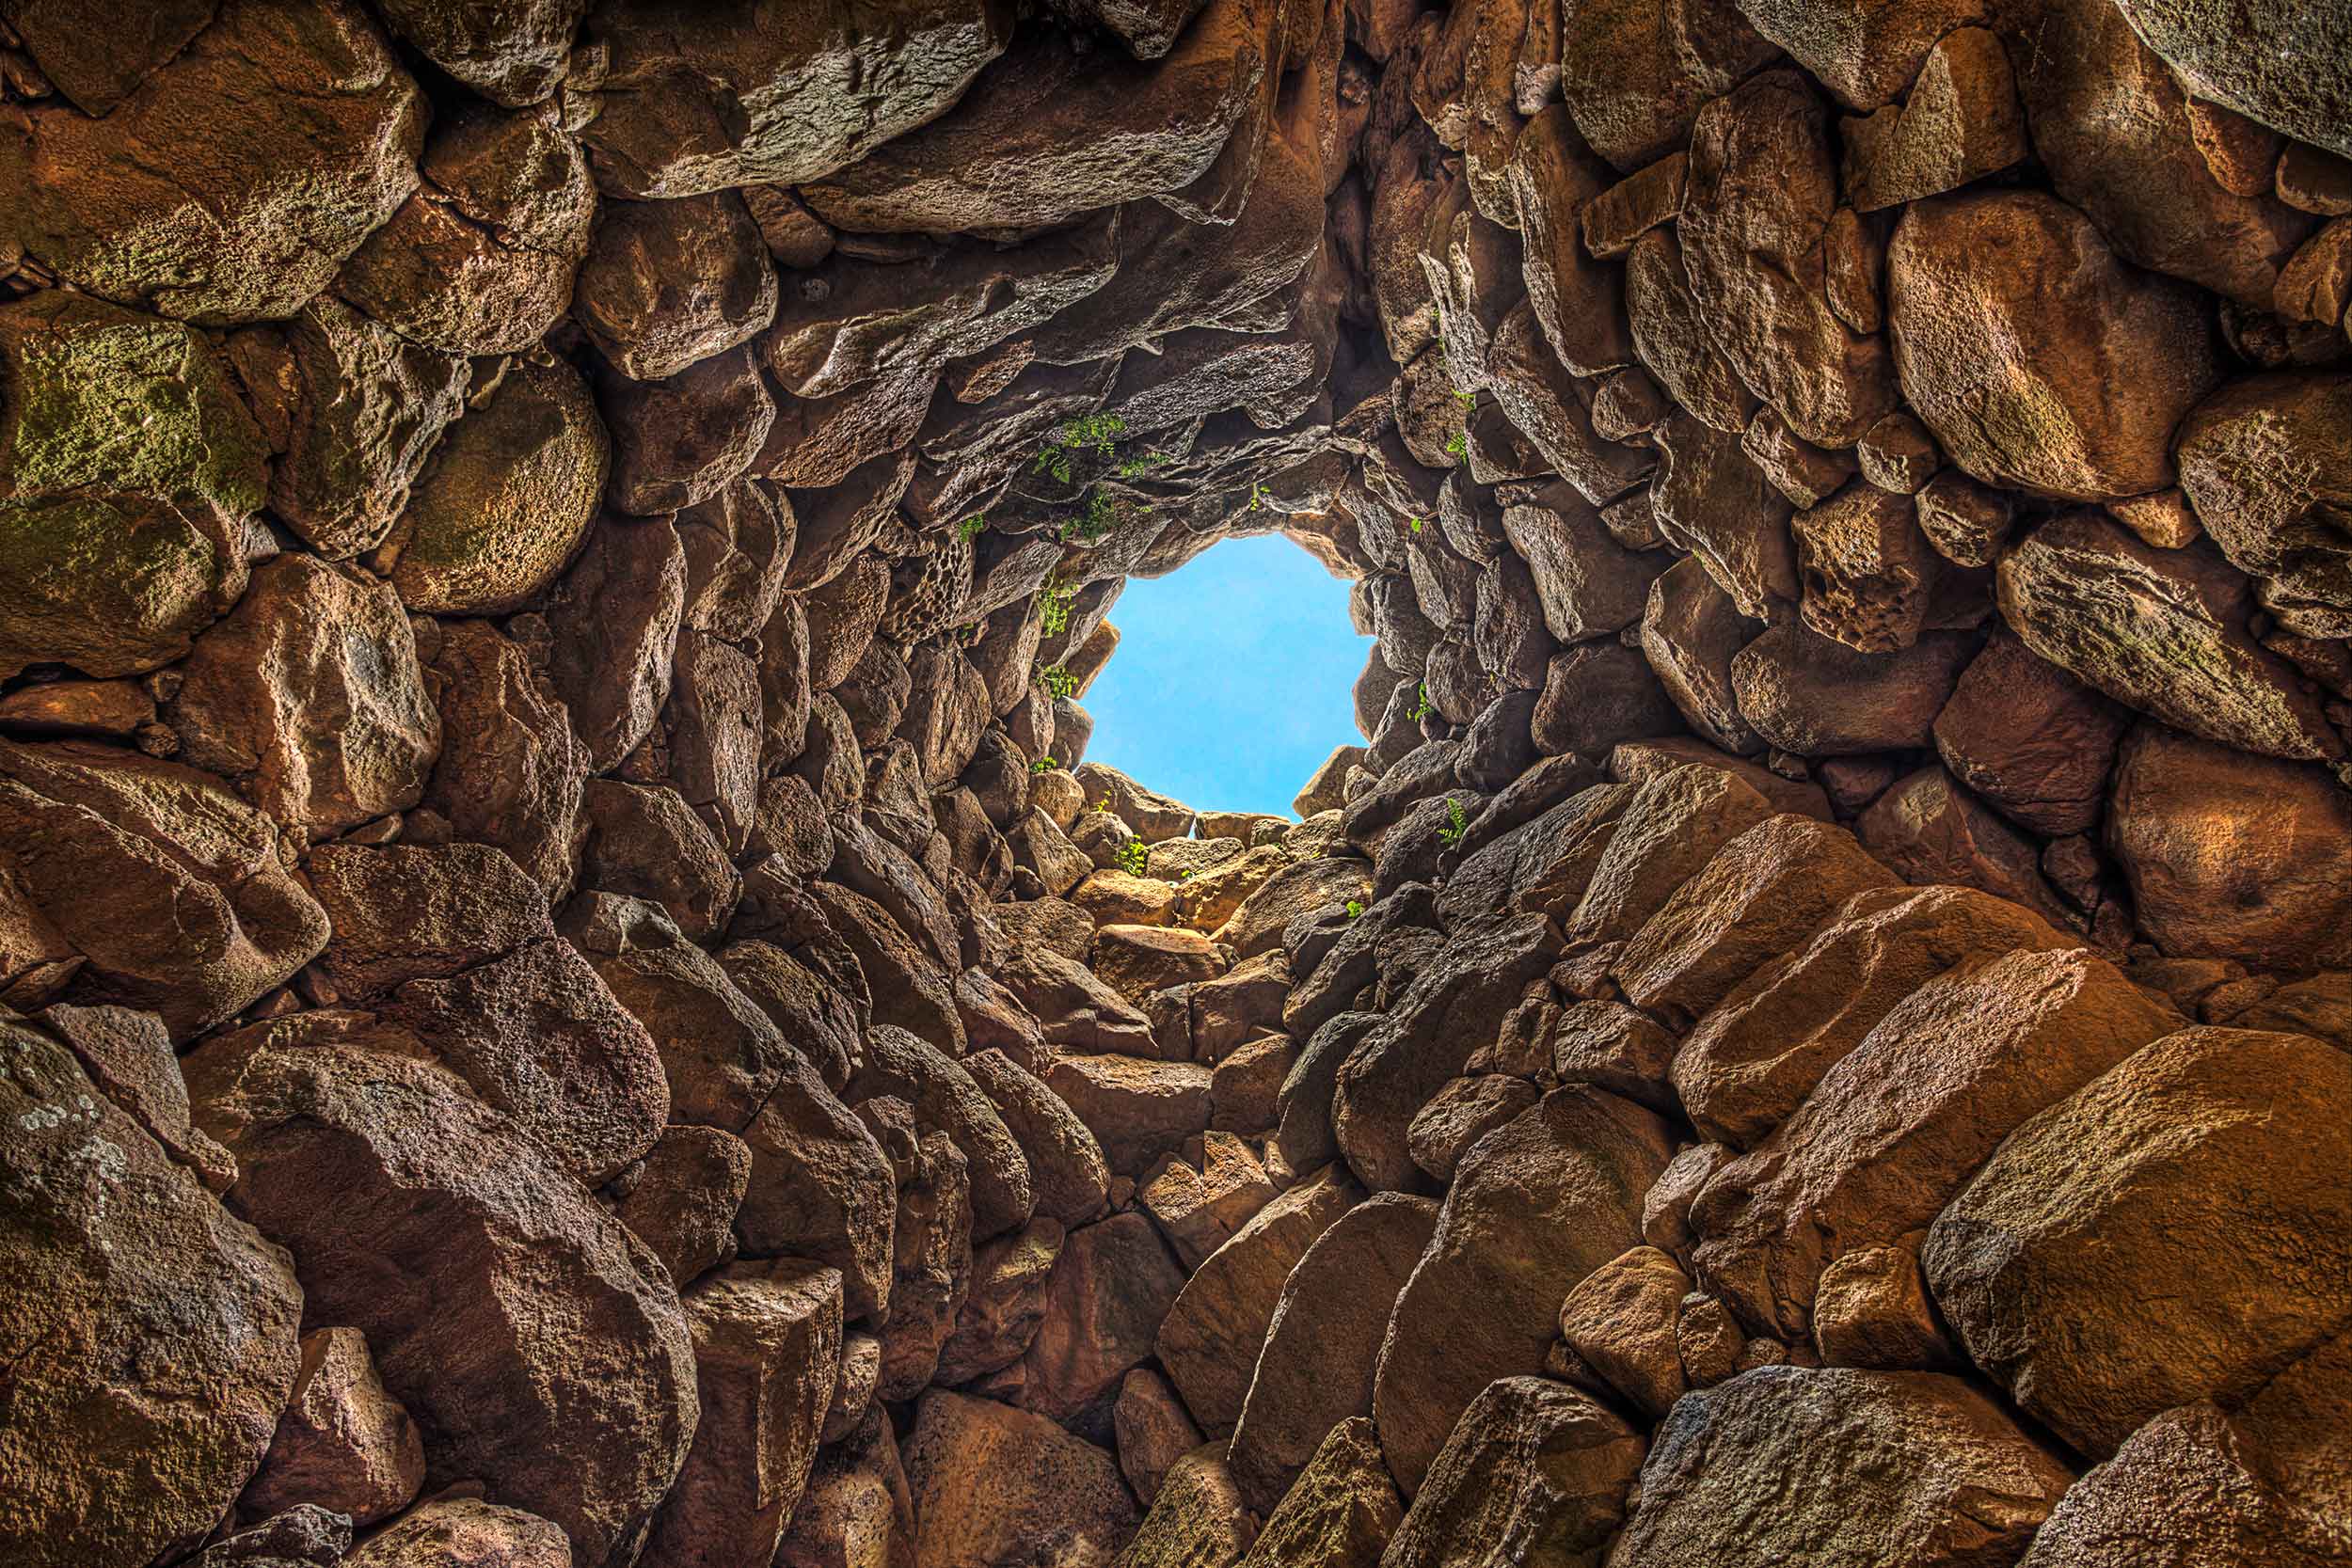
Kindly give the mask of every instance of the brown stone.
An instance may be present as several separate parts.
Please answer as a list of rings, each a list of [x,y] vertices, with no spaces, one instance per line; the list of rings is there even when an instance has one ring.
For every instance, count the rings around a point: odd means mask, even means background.
[[[664,1129],[644,1156],[628,1193],[615,1208],[616,1216],[657,1255],[681,1290],[712,1269],[731,1260],[737,1249],[732,1227],[748,1188],[753,1167],[752,1154],[739,1138],[715,1128],[678,1126]]]
[[[1790,522],[1803,590],[1802,610],[1804,623],[1812,631],[1867,654],[1889,653],[1914,645],[1937,610],[1932,602],[1947,575],[1915,521],[1908,497],[1892,494],[1873,483],[1851,484],[1820,505],[1797,513]]]
[[[1692,293],[1708,315],[1717,341],[1751,389],[1776,408],[1800,436],[1823,447],[1848,447],[1895,404],[1894,371],[1881,338],[1856,335],[1830,309],[1826,264],[1819,237],[1838,201],[1826,106],[1799,73],[1780,71],[1758,75],[1700,111],[1693,127],[1686,197],[1677,228]]]
[[[1670,1022],[1686,1024],[1705,1014],[1766,960],[1805,943],[1854,895],[1895,885],[1895,878],[1844,831],[1802,816],[1782,813],[1730,837],[1629,940],[1611,970],[1630,1004]]]
[[[1865,119],[1844,120],[1844,186],[1854,208],[1866,214],[1941,194],[2009,167],[2029,155],[2026,123],[2003,46],[1992,30],[1965,25],[1932,41],[1901,107],[1881,107]],[[1976,6],[1964,0],[1950,9],[1969,13]],[[1944,8],[1930,6],[1915,8],[1931,12]]]
[[[2262,579],[2258,591],[2263,603],[2289,630],[2318,639],[2352,635],[2352,545],[2334,503],[2328,500],[2352,448],[2352,375],[2263,375],[2234,383],[2189,412],[2176,441],[2183,487],[2201,525],[2234,566]]]
[[[1520,134],[1509,166],[1509,176],[1525,253],[1523,268],[1530,304],[1554,352],[1572,374],[1590,377],[1623,365],[1630,360],[1619,273],[1602,263],[1607,252],[1587,252],[1580,230],[1590,224],[1582,215],[1609,183],[1608,171],[1585,154],[1565,105],[1556,103],[1532,119]]]
[[[2033,652],[2119,701],[2205,738],[2274,756],[2325,761],[2344,755],[2344,746],[2296,673],[2254,641],[2246,626],[2253,610],[2249,586],[2206,545],[2181,550],[2155,550],[2099,514],[2079,510],[2059,515],[2004,555],[1998,571],[2002,616]]]
[[[1044,1417],[936,1388],[922,1397],[903,1457],[918,1526],[914,1560],[924,1568],[981,1568],[1031,1550],[1042,1540],[1056,1543],[1056,1568],[1107,1568],[1138,1524],[1138,1514],[1113,1455],[1064,1432]]]
[[[2169,1036],[2023,1125],[1932,1227],[1921,1257],[1938,1302],[1975,1360],[2062,1437],[2094,1457],[2108,1454],[2138,1425],[2169,1407],[2209,1398],[2233,1407],[2343,1326],[2352,1312],[2339,1254],[2346,1232],[2340,1171],[2352,1064],[2335,1048],[2301,1037],[2204,1028]],[[2134,1317],[2128,1336],[2104,1324],[2100,1316],[2128,1303]]]
[[[1125,1374],[1114,1410],[1113,1424],[1120,1467],[1140,1503],[1149,1511],[1158,1497],[1162,1481],[1178,1463],[1202,1447],[1203,1437],[1167,1380],[1147,1367],[1139,1367]]]
[[[1770,1367],[1746,1373],[1684,1401],[1659,1429],[1641,1477],[1642,1501],[1613,1558],[1623,1568],[1694,1568],[1733,1552],[1768,1560],[1797,1554],[1837,1562],[1904,1561],[1945,1568],[2012,1559],[2022,1551],[2073,1479],[2068,1467],[2012,1423],[1993,1402],[1958,1378],[1934,1374]]]
[[[1664,1415],[1687,1389],[1676,1335],[1681,1302],[1691,1283],[1671,1256],[1652,1246],[1634,1248],[1593,1272],[1568,1292],[1559,1311],[1561,1336],[1579,1356],[1622,1396],[1652,1420]]]
[[[675,1292],[649,1253],[500,1114],[468,1096],[462,1083],[357,1014],[310,1013],[216,1037],[187,1063],[197,1120],[235,1153],[241,1171],[230,1198],[305,1260],[307,1311],[364,1332],[386,1386],[426,1431],[427,1485],[475,1476],[564,1528],[580,1559],[599,1563],[630,1548],[684,1463],[694,1426],[692,1354]],[[322,1189],[343,1195],[330,1207],[316,1202]]]
[[[1894,1006],[1929,980],[1962,962],[2023,948],[2057,949],[2073,942],[2030,912],[1974,890],[1934,887],[1923,890],[1888,889],[1858,895],[1810,943],[1759,968],[1697,1025],[1674,1060],[1674,1082],[1689,1116],[1704,1134],[1737,1148],[1752,1147],[1796,1111],[1826,1070],[1860,1043]]]
[[[517,609],[548,588],[570,560],[591,523],[609,470],[610,442],[584,381],[565,364],[514,365],[486,402],[452,428],[413,489],[407,508],[373,561],[387,571],[403,602],[413,611],[491,614]]]
[[[2169,955],[2233,958],[2293,969],[2352,966],[2344,935],[2344,857],[2352,850],[2352,801],[2328,775],[2316,768],[2248,755],[2145,722],[2125,738],[2114,783],[2106,842],[2131,883],[2139,924]]]
[[[1147,1218],[1130,1211],[1070,1231],[1054,1266],[1041,1322],[1020,1365],[1025,1376],[1017,1402],[1024,1408],[1065,1423],[1112,1402],[1124,1373],[1152,1355],[1154,1338],[1184,1282],[1184,1273]]]
[[[1966,669],[1932,727],[1937,749],[1956,776],[1979,796],[2022,826],[2053,837],[2090,831],[2100,816],[2107,774],[2127,722],[2123,710],[2058,668],[2037,657],[2008,633],[1996,634]]]
[[[1675,0],[1664,7],[1616,3],[1580,7],[1564,15],[1561,34],[1562,94],[1588,144],[1620,170],[1630,172],[1681,148],[1701,107],[1772,57],[1776,51],[1731,5],[1716,0]]]
[[[1391,1568],[1453,1568],[1493,1551],[1517,1560],[1558,1562],[1565,1568],[1597,1568],[1607,1544],[1625,1519],[1629,1494],[1646,1446],[1638,1433],[1585,1394],[1545,1378],[1498,1378],[1472,1402],[1435,1462],[1381,1559]]]
[[[985,0],[941,0],[895,11],[861,28],[780,4],[714,23],[691,11],[601,7],[597,30],[612,50],[601,113],[586,134],[601,187],[624,196],[671,199],[764,181],[787,185],[820,177],[854,162],[883,142],[935,118],[963,93],[977,72],[1004,52],[1011,19]]]
[[[1861,653],[1794,624],[1769,628],[1734,657],[1730,673],[1741,717],[1768,742],[1804,757],[1922,748],[1932,743],[1932,725],[1974,652],[1977,640],[1961,632],[1929,632],[1909,648],[1884,653]]]
[[[1684,252],[1674,229],[1661,227],[1629,242],[1625,286],[1632,342],[1641,362],[1678,405],[1700,423],[1725,434],[1738,434],[1758,405],[1718,341],[1692,289]]]
[[[1177,1568],[1199,1563],[1231,1564],[1254,1542],[1258,1520],[1240,1499],[1224,1457],[1225,1444],[1217,1442],[1200,1446],[1174,1462],[1165,1472],[1145,1519],[1117,1560],[1119,1568]]]
[[[2216,117],[2191,113],[2190,91],[2227,105],[2230,94],[2193,88],[2135,35],[2134,15],[2146,19],[2151,8],[2062,0],[2028,16],[2019,12],[2010,24],[2018,85],[2036,152],[2058,194],[2088,214],[2120,253],[2144,267],[2185,278],[2258,309],[2269,308],[2277,266],[2307,221],[2263,191],[2242,196],[2216,179],[2198,130]],[[2331,46],[2313,40],[2312,59],[2328,58]]]
[[[1403,1489],[1418,1492],[1462,1413],[1491,1380],[1538,1370],[1554,1337],[1560,1299],[1584,1275],[1638,1243],[1640,1216],[1632,1194],[1647,1190],[1671,1154],[1661,1124],[1647,1112],[1588,1087],[1556,1090],[1511,1126],[1482,1140],[1463,1164],[1443,1206],[1430,1249],[1401,1293],[1379,1357],[1374,1411],[1389,1465]]]
[[[437,1564],[455,1562],[507,1568],[563,1568],[574,1560],[563,1530],[549,1521],[521,1510],[465,1497],[432,1499],[407,1513],[362,1543],[342,1560],[358,1568],[431,1568]]]
[[[35,912],[60,952],[81,956],[67,994],[71,1001],[119,1004],[160,1015],[177,1043],[231,1017],[295,973],[324,947],[329,934],[326,915],[287,867],[278,829],[209,774],[87,741],[29,745],[0,740],[0,859],[24,907]]]
[[[1334,1164],[1273,1199],[1192,1275],[1159,1325],[1155,1347],[1159,1359],[1197,1421],[1212,1435],[1231,1434],[1244,1408],[1249,1377],[1292,1270],[1319,1236],[1363,1196],[1363,1190],[1346,1172]]]
[[[2179,1021],[2088,950],[2015,953],[1966,962],[1926,984],[1885,1014],[1859,1045],[1828,1069],[1798,1112],[1750,1152],[1719,1172],[1692,1208],[1697,1274],[1751,1325],[1801,1338],[1823,1265],[1847,1250],[1893,1240],[1930,1222],[2012,1128],[2173,1027]],[[1933,1060],[1931,1075],[1906,1064]]]
[[[1979,888],[2026,906],[2061,928],[2075,922],[2038,870],[2041,849],[2005,823],[1943,768],[1931,766],[1892,784],[1855,821],[1853,831],[1870,851],[1909,882],[1955,884]]]
[[[440,122],[427,146],[420,187],[352,256],[335,280],[340,295],[404,337],[448,355],[477,356],[527,352],[566,311],[580,258],[589,245],[596,203],[584,159],[554,112],[505,113],[469,103]]]
[[[1435,1228],[1438,1210],[1429,1199],[1383,1193],[1345,1212],[1313,1241],[1291,1270],[1267,1323],[1255,1370],[1231,1439],[1230,1461],[1245,1498],[1262,1513],[1271,1513],[1286,1490],[1311,1465],[1332,1433],[1372,1412],[1375,1367],[1396,1295],[1419,1261]]]
[[[1375,1568],[1402,1516],[1402,1509],[1369,1418],[1355,1416],[1334,1427],[1295,1485],[1268,1516],[1241,1568]]]
[[[1926,422],[1952,461],[1980,482],[2050,496],[2090,500],[2126,497],[2164,487],[2174,478],[2168,439],[2175,423],[2215,385],[2218,372],[2204,309],[2183,285],[2128,271],[2084,214],[2047,196],[2023,190],[1935,198],[1908,207],[1888,249],[1888,329],[1905,400]],[[2002,267],[1987,270],[1980,260],[1993,252],[2005,257]],[[2110,366],[2141,366],[2144,372],[2118,378]]]
[[[24,117],[17,175],[24,198],[9,225],[24,250],[89,294],[209,325],[286,317],[324,291],[337,266],[411,191],[426,115],[423,95],[359,8],[337,3],[289,21],[261,0],[239,0],[101,119],[52,104]],[[203,147],[202,160],[155,159],[149,149]]]
[[[1180,192],[1208,172],[1257,97],[1268,65],[1265,51],[1275,18],[1228,0],[1192,25],[1166,56],[1149,63],[1081,52],[1064,36],[1025,33],[944,113],[801,189],[802,199],[835,228],[869,232],[939,232],[1050,226],[1101,207]],[[1077,123],[1096,128],[1093,138],[1072,135]]]
[[[0,1225],[0,1255],[14,1284],[0,1307],[0,1331],[13,1343],[47,1347],[19,1369],[12,1397],[32,1418],[9,1423],[0,1440],[0,1462],[41,1485],[21,1493],[0,1528],[0,1547],[39,1567],[192,1547],[220,1520],[262,1459],[297,1381],[297,1338],[303,1295],[287,1254],[221,1206],[55,1041],[17,1022],[0,1023],[8,1069],[0,1093],[10,1133],[0,1148],[8,1195]],[[159,1471],[146,1463],[167,1453],[172,1463]]]
[[[693,1344],[700,1413],[686,1463],[654,1522],[642,1561],[660,1565],[733,1561],[746,1547],[756,1556],[771,1556],[802,1497],[839,1369],[842,1305],[839,1271],[798,1261],[734,1265],[703,1283],[682,1299]]]
[[[1843,1254],[1823,1272],[1815,1304],[1814,1335],[1823,1365],[1936,1371],[1951,1370],[1959,1360],[1929,1298],[1917,1254],[1917,1235],[1886,1245],[1862,1248]]]

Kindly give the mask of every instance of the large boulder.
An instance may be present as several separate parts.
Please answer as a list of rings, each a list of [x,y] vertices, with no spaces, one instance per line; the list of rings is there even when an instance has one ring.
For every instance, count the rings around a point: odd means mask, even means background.
[[[1585,141],[1619,171],[1629,173],[1683,147],[1701,107],[1776,55],[1773,43],[1758,34],[1730,0],[1671,0],[1662,6],[1644,0],[1607,0],[1600,4],[1581,5],[1564,14],[1559,39],[1560,89]]]
[[[2074,1477],[2058,1459],[2018,1428],[1993,1401],[1958,1378],[1939,1374],[1764,1367],[1683,1399],[1658,1431],[1641,1477],[1642,1501],[1611,1560],[1615,1568],[1694,1568],[1729,1561],[1799,1560],[1838,1568],[1901,1562],[1924,1568],[1986,1568],[2016,1560]]]
[[[802,1497],[818,1447],[819,1427],[833,1400],[841,1363],[841,1275],[834,1270],[796,1260],[735,1265],[698,1286],[682,1302],[693,1343],[699,1408],[692,1448],[659,1513],[641,1562],[667,1567],[724,1563],[747,1551],[755,1559],[771,1558]]]
[[[1889,1011],[1856,1047],[1825,1072],[1797,1113],[1749,1153],[1724,1166],[1701,1192],[1692,1210],[1697,1275],[1750,1325],[1781,1338],[1803,1338],[1821,1269],[1844,1251],[1893,1240],[1930,1222],[2014,1127],[2179,1024],[2177,1015],[2140,992],[2118,970],[2086,949],[2013,953],[1965,962],[1929,982]]]
[[[647,202],[615,202],[605,207],[577,281],[574,311],[582,327],[615,369],[639,382],[666,381],[703,360],[742,343],[768,326],[776,312],[779,289],[774,267],[740,198],[729,190],[713,194]]]
[[[1242,1568],[1377,1568],[1385,1545],[1400,1521],[1402,1510],[1392,1480],[1389,1477],[1370,1417],[1349,1418],[1331,1431],[1295,1483],[1268,1515],[1250,1551],[1242,1559]]]
[[[303,1294],[288,1254],[228,1211],[87,1074],[66,1047],[19,1022],[0,1020],[0,1267],[12,1283],[0,1299],[0,1347],[11,1357],[10,1419],[0,1425],[0,1466],[18,1479],[0,1515],[0,1552],[29,1568],[147,1560],[193,1549],[224,1516],[261,1462],[295,1386]]]
[[[1041,1320],[1022,1362],[1020,1404],[1025,1409],[1065,1423],[1108,1405],[1125,1373],[1152,1356],[1155,1338],[1184,1284],[1184,1272],[1147,1217],[1132,1210],[1070,1231],[1054,1264]]]
[[[1375,1375],[1374,1408],[1384,1453],[1402,1492],[1416,1494],[1466,1408],[1492,1380],[1538,1372],[1556,1335],[1560,1300],[1586,1275],[1640,1243],[1642,1200],[1673,1152],[1665,1126],[1654,1114],[1604,1092],[1582,1086],[1555,1090],[1514,1122],[1481,1140],[1459,1165],[1428,1249],[1396,1301]]]
[[[2129,717],[2118,705],[2032,653],[2006,630],[1995,634],[1964,671],[1932,726],[1935,744],[1947,768],[1969,789],[2021,826],[2054,837],[2087,832],[2099,821],[2109,770]]]
[[[960,99],[979,70],[1003,52],[1011,31],[1011,16],[996,0],[923,0],[867,16],[809,8],[795,0],[772,0],[715,18],[689,0],[645,5],[613,0],[596,7],[593,27],[612,55],[603,81],[602,110],[584,135],[601,187],[618,196],[669,199],[762,182],[788,185],[821,178],[938,116]]]
[[[694,1361],[687,1323],[671,1283],[651,1253],[501,1114],[470,1097],[461,1080],[423,1059],[415,1039],[358,1013],[305,1013],[215,1037],[186,1062],[196,1121],[234,1153],[241,1168],[229,1198],[300,1259],[307,1312],[365,1332],[386,1386],[425,1430],[428,1487],[474,1477],[563,1528],[580,1564],[627,1562],[684,1463],[696,1425]]]
[[[1927,889],[1885,888],[1858,894],[1811,942],[1760,966],[1698,1022],[1673,1058],[1673,1085],[1692,1123],[1707,1138],[1739,1148],[1752,1148],[1797,1111],[1828,1069],[1861,1043],[1889,1011],[1927,982],[1962,962],[2023,949],[2060,949],[2075,942],[2023,908],[1969,888],[1935,887]]]
[[[1849,898],[1868,890],[1891,887],[1897,879],[1840,829],[1797,814],[1779,814],[1730,839],[1631,937],[1611,971],[1629,1003],[1670,1023],[1685,1025],[1706,1013],[1765,961],[1801,945],[1830,921]]]
[[[2002,616],[2034,653],[2117,700],[2188,732],[2241,750],[2285,757],[2325,761],[2344,755],[2344,748],[2298,673],[2257,642],[2247,624],[2255,610],[2249,584],[2203,543],[2174,550],[2157,550],[2096,511],[2060,514],[2004,554],[1997,570]]]
[[[1231,1435],[1243,1410],[1255,1367],[1290,1275],[1315,1241],[1364,1196],[1362,1188],[1336,1164],[1273,1199],[1202,1263],[1190,1277],[1160,1323],[1154,1349],[1192,1416],[1210,1435]]]
[[[390,586],[292,552],[260,566],[238,608],[201,637],[182,668],[183,685],[167,711],[186,762],[232,779],[260,808],[289,828],[324,836],[417,804],[442,739],[439,716],[430,702],[409,623]]]
[[[813,211],[838,229],[889,232],[1039,228],[1123,201],[1178,193],[1208,173],[1238,124],[1245,123],[1282,46],[1278,15],[1225,0],[1189,28],[1168,55],[1149,63],[1079,49],[1069,37],[1049,30],[1023,32],[949,111],[921,128],[897,137],[850,166],[803,186],[801,194]]]
[[[583,378],[561,360],[541,365],[516,363],[486,403],[453,427],[412,491],[410,501],[376,559],[410,610],[447,614],[495,614],[519,608],[544,592],[570,561],[595,515],[610,467],[610,441]]]
[[[1625,1517],[1628,1497],[1647,1448],[1639,1433],[1586,1393],[1541,1377],[1498,1378],[1469,1405],[1395,1531],[1381,1560],[1384,1568],[1464,1568],[1482,1560],[1552,1563],[1564,1568],[1596,1568]]]
[[[426,116],[424,97],[362,8],[345,0],[288,11],[267,0],[228,0],[212,25],[100,119],[60,104],[35,109],[0,159],[0,182],[23,193],[8,222],[17,244],[86,293],[208,325],[285,317],[323,292],[338,266],[413,189]]]
[[[1401,1194],[1381,1194],[1355,1206],[1334,1221],[1294,1264],[1269,1318],[1230,1446],[1229,1460],[1245,1499],[1261,1513],[1270,1513],[1339,1428],[1372,1412],[1375,1370],[1394,1302],[1435,1232],[1438,1206],[1432,1200]]]
[[[2254,310],[2269,310],[2280,264],[2310,221],[2275,198],[2271,185],[2279,139],[2244,121],[2178,75],[2135,36],[2124,8],[2106,0],[2054,0],[2044,7],[1992,7],[2006,33],[2034,151],[2058,196],[2084,210],[2118,252],[2139,265],[2193,281]],[[2313,60],[2324,58],[2330,45],[2315,37]],[[2333,47],[2341,49],[2348,35],[2339,22]]]
[[[1820,237],[1838,200],[1836,160],[1831,145],[1828,106],[1802,73],[1783,70],[1757,75],[1699,111],[1692,130],[1685,198],[1677,230],[1691,289],[1721,346],[1751,390],[1777,410],[1798,436],[1821,447],[1848,448],[1895,404],[1894,372],[1882,337],[1856,333],[1831,309],[1828,251]]]
[[[270,506],[313,548],[332,559],[342,559],[375,546],[404,509],[411,483],[447,427],[461,415],[471,374],[464,360],[406,341],[334,299],[312,300],[284,329],[285,372],[292,381],[285,452],[276,467],[270,490]]]
[[[2352,374],[2256,376],[2231,385],[2193,409],[2180,429],[2176,452],[2182,485],[2201,525],[2234,566],[2260,578],[2262,600],[2290,630],[2319,639],[2352,634],[2352,530],[2346,530],[2340,499],[2352,465]]]
[[[987,1568],[1009,1560],[1035,1560],[1059,1568],[1107,1568],[1139,1524],[1139,1515],[1114,1457],[1034,1413],[935,1388],[920,1401],[902,1456],[919,1526],[914,1560],[922,1568]]]
[[[2352,1143],[2352,1056],[2304,1036],[2196,1028],[2158,1040],[2020,1127],[1932,1227],[1921,1257],[1938,1304],[1978,1365],[2010,1390],[2023,1408],[2085,1453],[2106,1457],[2143,1422],[2173,1406],[2208,1399],[2233,1408],[2352,1321],[2352,1200],[2342,1178]]]
[[[2106,842],[2132,887],[2137,920],[2148,938],[2171,956],[2221,958],[2292,970],[2352,967],[2346,866],[2352,866],[2352,799],[2329,774],[2315,767],[2247,754],[2152,723],[2141,723],[2123,741],[2110,796]]]
[[[2268,3],[2227,9],[2198,0],[2123,0],[2118,8],[2143,40],[2185,78],[2191,89],[2297,138],[2352,157],[2352,79],[2343,68],[2347,44],[2344,19],[2331,9]]]
[[[85,741],[33,746],[0,741],[0,857],[21,899],[55,937],[61,958],[80,960],[69,973],[72,1000],[119,1004],[157,1013],[179,1041],[239,1013],[317,955],[329,938],[326,915],[288,866],[291,855],[277,827],[208,773]]]
[[[589,241],[596,203],[583,158],[557,115],[546,110],[507,113],[467,103],[437,124],[424,156],[421,185],[345,264],[335,284],[342,297],[407,340],[452,356],[527,353],[562,318],[572,296],[575,271]]]
[[[2129,497],[2166,487],[2174,477],[2169,436],[2177,421],[2217,382],[2218,370],[2207,309],[2186,285],[2134,272],[2117,260],[2097,229],[2080,212],[2039,192],[2017,190],[1936,198],[1908,206],[1887,250],[1887,324],[1904,396],[1955,464],[1987,483],[2085,501]],[[1982,264],[1988,253],[2004,258],[1997,268]]]

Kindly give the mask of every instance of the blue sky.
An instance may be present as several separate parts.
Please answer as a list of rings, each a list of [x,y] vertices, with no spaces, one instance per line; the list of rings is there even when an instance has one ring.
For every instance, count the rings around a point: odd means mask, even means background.
[[[1131,579],[1109,614],[1122,641],[1083,702],[1097,724],[1085,758],[1108,765],[1198,809],[1289,813],[1293,798],[1335,747],[1358,742],[1350,690],[1372,645],[1347,620],[1347,587],[1301,548],[1276,535],[1223,541],[1167,578]]]

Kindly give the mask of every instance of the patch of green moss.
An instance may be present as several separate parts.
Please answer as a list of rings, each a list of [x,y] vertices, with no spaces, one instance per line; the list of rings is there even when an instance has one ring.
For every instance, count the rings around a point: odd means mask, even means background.
[[[139,314],[84,296],[52,291],[0,310],[0,371],[8,393],[0,420],[0,493],[26,499],[94,492],[132,493],[167,499],[200,499],[239,516],[260,510],[267,481],[267,444],[206,340],[186,325]]]

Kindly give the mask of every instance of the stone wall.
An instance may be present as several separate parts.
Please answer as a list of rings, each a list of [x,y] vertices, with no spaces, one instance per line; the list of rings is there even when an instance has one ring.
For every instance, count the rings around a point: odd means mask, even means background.
[[[2352,75],[2341,7],[2153,0],[0,0],[0,1562],[26,1567],[1417,1568],[2352,1563]],[[1198,811],[1084,758],[1118,591],[1232,536],[1279,530],[1354,583],[1359,727],[1279,817]]]

